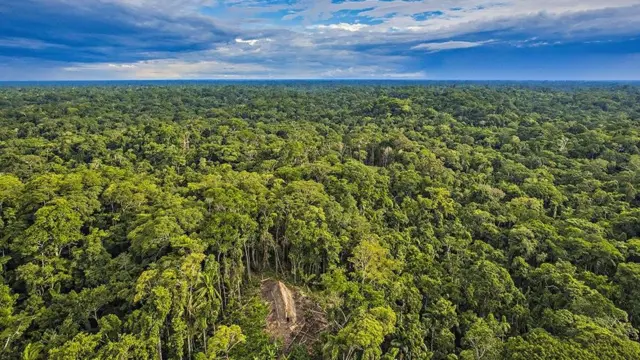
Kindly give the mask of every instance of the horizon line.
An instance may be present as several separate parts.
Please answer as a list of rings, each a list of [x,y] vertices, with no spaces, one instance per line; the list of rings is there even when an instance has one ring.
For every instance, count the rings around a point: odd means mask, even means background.
[[[406,78],[245,78],[241,79],[215,78],[205,78],[203,79],[189,78],[183,79],[69,79],[49,80],[45,79],[41,80],[0,80],[0,83],[11,83],[56,82],[158,82],[172,82],[205,81],[221,81],[225,82],[250,81],[263,81],[267,82],[272,81],[391,81],[406,82],[410,81],[429,82],[527,82],[640,82],[640,79],[422,79],[418,78],[414,79]]]

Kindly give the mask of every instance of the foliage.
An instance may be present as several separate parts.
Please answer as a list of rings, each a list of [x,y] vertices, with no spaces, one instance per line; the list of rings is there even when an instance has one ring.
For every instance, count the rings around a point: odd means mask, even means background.
[[[238,84],[151,86],[124,85],[0,88],[0,359],[277,359],[285,355],[292,359],[640,359],[640,89],[633,85],[589,84],[443,84],[434,86],[292,83],[264,85]],[[256,282],[269,275],[306,288],[327,312],[330,324],[314,346],[299,343],[288,350],[264,331],[268,307],[256,294]]]

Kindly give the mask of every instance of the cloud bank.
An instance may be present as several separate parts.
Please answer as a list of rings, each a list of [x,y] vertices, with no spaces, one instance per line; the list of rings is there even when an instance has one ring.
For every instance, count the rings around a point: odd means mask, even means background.
[[[637,0],[542,0],[534,2],[525,0],[505,0],[500,2],[477,0],[447,1],[425,0],[242,0],[4,0],[0,7],[0,80],[247,78],[495,78],[639,79],[640,69],[633,60],[640,54],[640,4]]]

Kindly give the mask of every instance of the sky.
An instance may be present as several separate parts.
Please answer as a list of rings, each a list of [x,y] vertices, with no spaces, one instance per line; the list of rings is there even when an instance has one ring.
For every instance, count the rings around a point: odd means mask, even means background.
[[[640,80],[640,0],[268,0],[0,0],[0,81],[57,80],[250,79],[395,79],[446,80]]]

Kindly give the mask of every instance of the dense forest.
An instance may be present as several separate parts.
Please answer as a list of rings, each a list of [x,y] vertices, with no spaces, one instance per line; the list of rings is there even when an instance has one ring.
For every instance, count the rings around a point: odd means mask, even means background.
[[[335,360],[414,359],[455,360],[640,359],[640,88],[632,84],[579,86],[496,84],[442,84],[429,86],[309,84],[206,84],[20,87],[0,87],[0,359],[331,359]],[[328,324],[312,345],[294,344],[288,347],[265,331],[269,305],[260,295],[260,281],[274,278],[304,292],[324,311]]]

